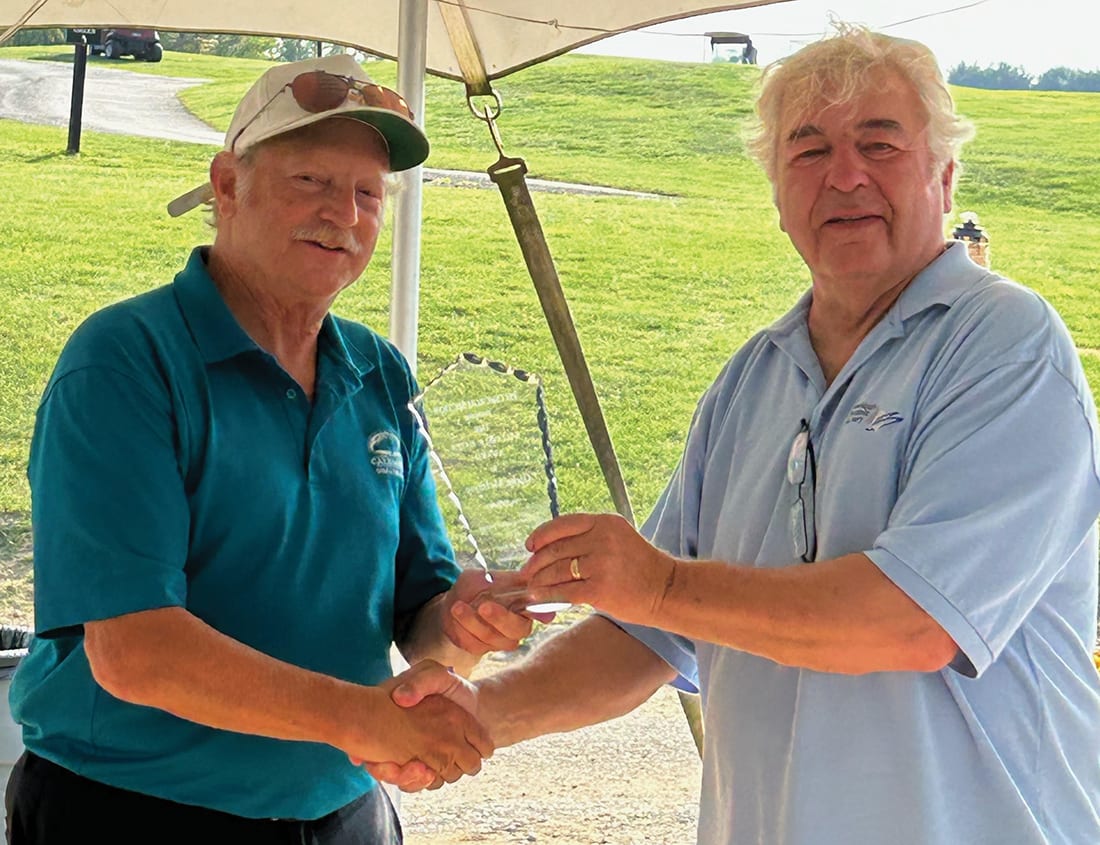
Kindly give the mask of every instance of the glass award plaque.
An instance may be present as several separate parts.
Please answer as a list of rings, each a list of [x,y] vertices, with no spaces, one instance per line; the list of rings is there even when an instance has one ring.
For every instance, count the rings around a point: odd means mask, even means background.
[[[535,527],[559,514],[556,479],[542,381],[536,374],[467,352],[460,355],[424,386],[409,406],[430,452],[439,502],[458,563],[465,568],[481,568],[492,581],[490,570],[518,570],[528,558],[524,540]],[[529,604],[523,590],[489,590],[491,598],[511,608],[539,612],[555,612],[571,606],[563,602]]]

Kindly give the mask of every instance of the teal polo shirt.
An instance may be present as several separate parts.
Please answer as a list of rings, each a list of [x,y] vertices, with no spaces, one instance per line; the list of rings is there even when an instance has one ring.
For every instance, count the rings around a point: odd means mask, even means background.
[[[391,676],[389,653],[396,626],[430,598],[450,587],[458,573],[438,508],[427,452],[406,405],[417,388],[401,354],[367,327],[328,315],[320,332],[315,396],[312,404],[272,355],[257,346],[235,321],[206,270],[203,249],[196,249],[173,284],[106,308],[80,326],[63,350],[38,411],[29,464],[35,551],[35,608],[37,637],[12,682],[10,701],[28,749],[84,776],[125,789],[250,817],[315,818],[336,809],[376,785],[335,747],[219,731],[112,697],[93,681],[83,647],[82,623],[160,607],[182,606],[216,629],[279,660],[356,683],[375,684]]]

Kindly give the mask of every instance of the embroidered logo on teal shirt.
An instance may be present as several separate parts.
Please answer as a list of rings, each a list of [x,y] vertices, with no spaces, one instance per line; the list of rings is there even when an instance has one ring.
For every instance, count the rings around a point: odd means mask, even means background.
[[[853,406],[845,420],[845,424],[853,423],[863,425],[865,431],[876,431],[887,426],[904,421],[904,418],[896,411],[883,411],[877,404],[864,402]]]
[[[400,439],[392,432],[383,430],[372,434],[368,441],[368,447],[370,454],[370,462],[377,474],[404,477],[404,465],[400,447]]]

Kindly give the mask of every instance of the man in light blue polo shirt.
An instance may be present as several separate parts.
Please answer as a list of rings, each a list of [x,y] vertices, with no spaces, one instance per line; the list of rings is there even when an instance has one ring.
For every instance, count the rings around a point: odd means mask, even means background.
[[[205,184],[171,205],[174,214],[210,200],[217,224],[213,246],[196,249],[173,284],[102,310],[78,328],[61,355],[39,408],[30,459],[35,555],[35,641],[11,685],[11,704],[28,750],[12,773],[9,820],[12,845],[108,841],[116,843],[397,843],[401,829],[384,792],[357,762],[390,760],[422,767],[444,781],[475,772],[492,749],[490,737],[464,709],[439,696],[410,711],[395,707],[389,696],[391,643],[411,662],[432,657],[463,672],[486,650],[514,648],[532,622],[490,602],[473,603],[487,587],[483,575],[458,571],[438,510],[426,449],[407,406],[417,387],[401,354],[371,330],[328,313],[337,294],[364,272],[378,237],[388,174],[423,162],[429,144],[398,94],[373,84],[349,55],[274,66],[242,99]]]
[[[1037,295],[972,263],[963,244],[944,245],[944,214],[950,211],[958,151],[967,137],[932,53],[920,45],[852,27],[767,69],[758,105],[761,127],[754,148],[772,182],[780,223],[809,267],[813,286],[788,314],[750,340],[731,360],[699,404],[682,460],[640,535],[618,516],[573,514],[539,527],[529,539],[534,597],[590,603],[609,615],[591,618],[553,640],[523,664],[479,684],[479,712],[499,746],[613,717],[634,707],[666,681],[700,689],[706,719],[698,842],[714,845],[1089,845],[1100,842],[1100,683],[1091,659],[1096,633],[1100,445],[1094,404],[1073,343],[1057,314]],[[425,671],[394,691],[405,705],[448,681]],[[418,780],[388,766],[378,773],[414,789]]]

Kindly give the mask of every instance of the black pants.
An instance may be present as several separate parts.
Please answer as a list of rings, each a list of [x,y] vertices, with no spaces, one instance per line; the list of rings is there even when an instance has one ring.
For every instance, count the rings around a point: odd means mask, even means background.
[[[249,819],[205,808],[181,804],[110,786],[81,776],[27,751],[14,765],[4,802],[8,812],[8,845],[74,845],[103,841],[118,845],[328,845],[400,845],[403,841],[399,821],[385,791],[380,786],[331,814],[312,821]]]

